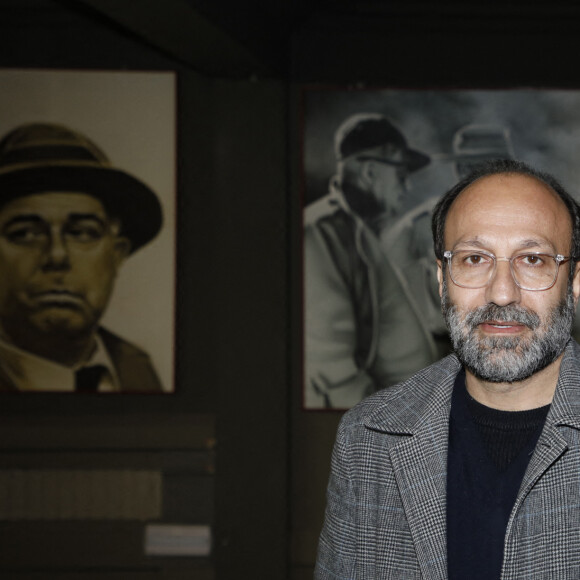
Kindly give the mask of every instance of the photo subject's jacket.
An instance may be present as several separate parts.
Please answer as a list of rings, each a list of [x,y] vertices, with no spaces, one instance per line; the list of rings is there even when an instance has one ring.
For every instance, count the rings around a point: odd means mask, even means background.
[[[448,429],[452,389],[461,363],[452,355],[418,373],[404,383],[377,393],[346,413],[340,424],[333,453],[325,521],[320,540],[315,576],[317,580],[447,579],[446,534],[446,492]],[[566,349],[554,398],[542,433],[531,458],[508,522],[504,544],[502,580],[543,579],[571,580],[580,578],[580,347],[571,340]]]
[[[395,384],[437,359],[437,351],[431,334],[399,269],[383,251],[379,239],[366,223],[350,209],[339,188],[334,186],[328,195],[308,207],[304,219],[305,343],[305,407],[310,408],[336,407],[349,408],[377,389],[377,384]]]

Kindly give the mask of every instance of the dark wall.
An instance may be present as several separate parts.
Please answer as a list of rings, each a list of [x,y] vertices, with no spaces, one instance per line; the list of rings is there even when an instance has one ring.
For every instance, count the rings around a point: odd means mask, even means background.
[[[515,7],[464,7],[459,3],[445,3],[444,8],[417,3],[418,9],[397,3],[379,19],[363,12],[354,18],[345,13],[316,18],[316,10],[295,29],[284,77],[269,81],[213,79],[157,50],[152,45],[72,1],[34,0],[0,0],[0,66],[110,70],[175,70],[178,78],[178,194],[176,394],[161,399],[141,396],[77,398],[57,395],[3,396],[0,406],[0,475],[13,470],[80,469],[155,469],[164,475],[164,509],[160,521],[210,524],[214,534],[213,556],[208,559],[146,559],[143,554],[143,522],[0,521],[0,539],[6,548],[0,556],[0,576],[22,578],[29,576],[153,579],[310,578],[324,507],[324,494],[333,438],[340,413],[306,413],[300,410],[301,370],[301,214],[299,89],[302,83],[406,87],[578,86],[573,55],[577,53],[580,27],[577,10],[544,6],[523,11]]]
[[[286,96],[283,82],[213,80],[163,54],[105,20],[70,3],[45,0],[1,0],[0,5],[0,67],[96,70],[174,70],[177,74],[177,176],[177,282],[176,393],[162,396],[5,395],[1,402],[0,485],[14,471],[31,473],[70,469],[90,473],[120,470],[153,470],[163,476],[163,510],[156,522],[212,525],[214,547],[210,558],[146,558],[143,553],[144,521],[73,521],[60,517],[43,521],[0,520],[0,536],[9,548],[0,555],[0,576],[22,578],[38,573],[39,577],[144,578],[284,578],[286,573],[287,529],[287,339],[286,316],[288,267],[286,257]]]
[[[577,53],[580,28],[580,9],[575,3],[541,1],[532,3],[511,2],[501,3],[470,3],[455,1],[440,3],[404,2],[370,2],[365,5],[345,4],[327,12],[315,11],[309,21],[299,28],[294,35],[290,75],[296,82],[376,86],[439,87],[547,86],[578,87],[573,55]]]
[[[287,303],[289,294],[287,264],[287,211],[285,90],[280,83],[234,83],[222,81],[216,83],[216,127],[215,172],[216,261],[212,281],[216,311],[215,375],[219,394],[217,409],[218,441],[217,496],[219,545],[215,547],[220,578],[284,578],[286,574],[287,540],[288,384],[287,372],[288,349]]]

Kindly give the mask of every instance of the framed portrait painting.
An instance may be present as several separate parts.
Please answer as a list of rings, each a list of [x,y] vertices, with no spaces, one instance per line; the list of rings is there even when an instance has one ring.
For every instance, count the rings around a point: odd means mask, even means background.
[[[169,393],[174,392],[176,120],[175,74],[171,72],[35,70],[5,69],[0,70],[0,243],[0,269],[4,283],[0,283],[0,391],[128,393]]]

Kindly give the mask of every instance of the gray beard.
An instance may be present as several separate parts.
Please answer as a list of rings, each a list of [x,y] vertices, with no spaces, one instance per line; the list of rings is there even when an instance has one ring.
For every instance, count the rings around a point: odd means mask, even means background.
[[[443,282],[442,309],[455,352],[462,364],[474,375],[483,380],[495,383],[520,381],[547,367],[559,357],[570,338],[575,312],[574,298],[571,284],[569,284],[566,298],[554,307],[543,322],[535,312],[516,305],[501,307],[494,304],[488,304],[470,312],[463,318],[457,307],[449,300],[446,281]],[[477,328],[480,323],[490,320],[505,322],[514,321],[525,325],[533,331],[532,337],[523,338],[512,336],[483,337],[477,336]]]

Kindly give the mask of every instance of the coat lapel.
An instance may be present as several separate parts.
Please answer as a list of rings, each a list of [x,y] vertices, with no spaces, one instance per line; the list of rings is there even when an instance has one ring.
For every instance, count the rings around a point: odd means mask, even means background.
[[[404,440],[390,451],[395,476],[424,579],[443,579],[447,577],[446,534],[446,493],[448,416],[429,419],[420,432]]]
[[[528,465],[525,475],[523,479],[513,512],[514,513],[529,491],[542,474],[562,455],[567,448],[567,444],[564,439],[552,425],[546,425]]]
[[[446,505],[447,461],[449,421],[452,388],[459,368],[458,360],[450,358],[448,364],[438,368],[436,373],[416,375],[414,384],[406,385],[409,390],[406,401],[400,400],[395,404],[370,418],[366,423],[367,427],[401,436],[400,441],[390,448],[389,452],[397,485],[414,544],[422,575],[425,580],[443,580],[447,578]],[[432,387],[426,392],[428,383]]]
[[[580,382],[577,369],[580,365],[580,354],[576,343],[571,340],[567,347],[561,365],[558,383],[548,416],[543,430],[538,441],[521,484],[519,493],[508,526],[508,534],[511,527],[513,518],[521,504],[538,479],[549,469],[568,448],[568,443],[560,430],[560,426],[568,426],[580,431]]]

